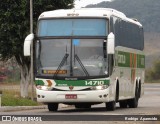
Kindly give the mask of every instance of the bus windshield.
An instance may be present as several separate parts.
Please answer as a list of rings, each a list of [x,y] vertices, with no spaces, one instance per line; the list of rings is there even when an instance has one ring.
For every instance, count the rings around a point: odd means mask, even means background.
[[[45,20],[41,20],[39,21],[38,36],[71,36],[106,36],[108,33],[106,29],[108,29],[107,22],[107,20],[105,19],[49,19]]]
[[[107,20],[103,19],[93,19],[93,22],[91,21],[92,19],[82,19],[82,22],[80,22],[80,19],[66,19],[66,25],[64,23],[61,19],[60,22],[51,20],[47,20],[52,22],[50,26],[47,24],[42,24],[46,22],[46,20],[45,20],[41,20],[39,25],[40,25],[38,33],[39,37],[36,44],[36,57],[37,75],[42,76],[51,76],[54,78],[75,78],[73,77],[82,78],[86,78],[84,79],[90,78],[106,76],[108,71],[107,63],[106,50],[106,44],[105,40],[107,37],[108,31],[107,24]],[[74,22],[75,25],[69,26],[67,25],[70,21]],[[72,36],[72,38],[65,38],[60,36]],[[58,24],[60,28],[62,24],[64,30],[58,28]],[[85,20],[87,24],[83,25],[83,21]],[[82,36],[88,36],[85,38],[81,38],[81,35]],[[74,38],[75,35],[80,37],[78,38]],[[51,36],[51,38],[46,38],[46,36]],[[92,37],[99,36],[95,39]],[[55,26],[56,27],[58,31],[56,32]],[[88,23],[90,21],[92,24]],[[94,21],[97,20],[97,22]],[[53,37],[56,36],[55,38]]]

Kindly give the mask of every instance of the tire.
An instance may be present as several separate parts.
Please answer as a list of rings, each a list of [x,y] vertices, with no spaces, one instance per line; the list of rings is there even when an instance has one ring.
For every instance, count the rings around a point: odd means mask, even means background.
[[[57,111],[58,109],[58,103],[48,103],[48,110],[51,111]]]
[[[137,85],[136,84],[135,93],[135,97],[133,99],[129,99],[128,102],[129,109],[130,108],[137,108],[138,107],[139,93],[139,89]]]
[[[119,82],[117,82],[116,89],[115,97],[115,101],[113,101],[105,103],[106,105],[106,109],[109,111],[114,111],[116,108],[116,103],[119,99]]]
[[[116,108],[116,103],[117,102],[114,101],[106,103],[106,109],[109,111],[114,111]]]
[[[126,100],[122,101],[119,102],[120,108],[127,108],[127,107],[128,104]]]
[[[139,82],[138,94],[138,98],[142,97],[141,96],[141,82]]]
[[[119,81],[117,82],[116,91],[116,96],[115,99],[116,97],[115,101],[118,102],[119,98]]]

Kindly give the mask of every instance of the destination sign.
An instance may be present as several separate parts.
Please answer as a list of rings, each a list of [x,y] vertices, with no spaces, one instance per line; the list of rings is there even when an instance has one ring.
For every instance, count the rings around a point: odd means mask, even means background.
[[[54,73],[61,74],[67,74],[67,70],[58,70],[60,71],[54,70],[42,70],[42,73],[45,74],[56,74]]]

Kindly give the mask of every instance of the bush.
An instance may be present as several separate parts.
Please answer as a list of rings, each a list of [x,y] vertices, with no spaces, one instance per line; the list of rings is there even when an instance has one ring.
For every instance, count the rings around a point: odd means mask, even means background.
[[[147,70],[146,71],[146,79],[147,81],[151,81],[160,80],[160,60],[159,59],[155,61],[154,62],[152,68],[151,68]]]

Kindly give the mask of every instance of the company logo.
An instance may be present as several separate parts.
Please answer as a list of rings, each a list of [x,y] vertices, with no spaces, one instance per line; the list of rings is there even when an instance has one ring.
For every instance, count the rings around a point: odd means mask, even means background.
[[[69,86],[69,89],[72,90],[73,90],[74,86]]]
[[[126,62],[126,56],[124,55],[119,54],[118,57],[118,63],[125,64]]]

